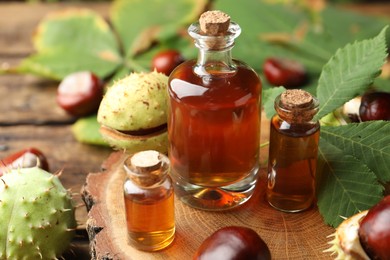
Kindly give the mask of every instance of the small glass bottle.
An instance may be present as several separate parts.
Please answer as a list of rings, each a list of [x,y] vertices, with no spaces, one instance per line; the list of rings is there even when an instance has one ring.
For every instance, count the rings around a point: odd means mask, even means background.
[[[127,158],[124,163],[124,169],[127,174],[127,178],[124,184],[124,198],[128,233],[131,245],[140,250],[149,251],[154,251],[162,249],[170,245],[174,238],[175,231],[174,208],[174,195],[172,183],[168,174],[169,166],[169,161],[166,156],[156,151],[149,150],[137,153]]]
[[[319,104],[318,100],[309,93],[302,90],[295,89],[293,90],[287,90],[277,97],[275,101],[275,108],[277,112],[271,121],[268,172],[267,199],[270,205],[279,210],[287,212],[298,212],[309,208],[313,203],[315,196],[315,178],[320,130],[320,125],[318,121],[313,119],[314,115],[318,112]]]
[[[176,195],[184,202],[195,208],[215,211],[233,208],[246,202],[252,195],[258,175],[259,161],[261,82],[256,72],[241,61],[232,59],[231,50],[234,45],[234,39],[241,33],[241,28],[235,23],[230,21],[230,17],[219,11],[209,11],[201,15],[199,22],[194,23],[189,27],[188,32],[195,42],[195,46],[199,49],[197,60],[192,60],[182,63],[171,73],[168,86],[169,96],[168,130],[169,146],[169,155],[171,163],[171,175],[174,181]]]

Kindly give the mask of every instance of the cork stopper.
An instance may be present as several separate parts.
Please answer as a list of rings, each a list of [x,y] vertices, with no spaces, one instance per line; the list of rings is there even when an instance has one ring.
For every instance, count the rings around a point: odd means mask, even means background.
[[[305,91],[298,89],[294,89],[292,90],[288,90],[282,93],[281,96],[280,100],[282,105],[287,108],[287,107],[292,108],[301,108],[308,107],[313,102],[313,98],[311,94]]]
[[[161,164],[160,156],[159,152],[151,150],[147,150],[149,151],[144,151],[134,154],[130,159],[131,164],[138,172],[143,173],[147,173],[157,169],[160,168]]]
[[[318,110],[318,100],[309,93],[303,90],[299,89],[292,89],[284,91],[276,100],[275,103],[275,108],[281,118],[285,120],[290,123],[298,123],[309,122],[314,116]]]
[[[168,158],[164,155],[156,151],[152,150],[149,150],[136,153],[125,160],[124,165],[125,170],[132,181],[142,186],[147,187],[151,186],[158,183],[166,177],[167,171],[169,167],[169,162]]]
[[[226,34],[230,24],[230,16],[220,11],[216,10],[212,11],[208,11],[203,13],[200,17],[199,21],[201,32],[205,35],[215,36],[218,35],[224,35]]]

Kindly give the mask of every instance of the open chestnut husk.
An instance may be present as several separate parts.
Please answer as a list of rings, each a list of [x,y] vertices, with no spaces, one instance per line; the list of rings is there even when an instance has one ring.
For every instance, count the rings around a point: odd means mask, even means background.
[[[234,226],[229,226],[227,227],[221,228],[205,239],[194,255],[193,260],[212,260],[216,259],[233,260],[271,260],[271,254],[267,245],[254,230],[246,227]]]
[[[144,150],[156,150],[162,153],[167,153],[168,144],[167,123],[167,91],[168,77],[162,73],[154,72],[145,73],[132,73],[117,81],[107,89],[98,109],[97,120],[100,125],[100,132],[103,138],[109,145],[115,149],[121,149],[125,150],[129,153],[133,153]]]
[[[368,255],[372,259],[377,259],[386,260],[390,259],[390,194],[382,200],[368,211],[367,215],[362,219],[358,233],[360,242],[363,248]]]
[[[336,230],[336,231],[332,236],[335,238],[329,243],[333,246],[325,251],[337,255],[335,259],[355,259],[390,260],[390,195],[388,195],[377,204],[368,210],[363,211],[343,221]]]

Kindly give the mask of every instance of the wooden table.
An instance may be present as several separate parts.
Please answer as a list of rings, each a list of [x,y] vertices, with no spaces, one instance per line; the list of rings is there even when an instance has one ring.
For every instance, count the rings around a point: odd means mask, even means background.
[[[76,217],[80,226],[78,234],[72,247],[73,253],[68,253],[67,259],[90,259],[88,243],[88,238],[83,230],[87,217],[86,209],[80,195],[81,189],[89,172],[98,172],[102,163],[112,151],[111,149],[80,144],[72,137],[71,126],[75,119],[69,116],[61,109],[57,105],[55,100],[58,83],[27,75],[0,75],[0,158],[27,147],[35,147],[41,150],[48,158],[51,172],[64,170],[60,178],[65,187],[72,190],[77,204],[81,206],[77,208]],[[0,7],[0,66],[12,66],[17,64],[24,58],[34,51],[31,40],[35,28],[39,22],[47,13],[65,8],[71,4],[49,4],[7,3],[1,2]],[[108,13],[108,3],[89,3],[81,5],[92,9],[104,15]]]
[[[77,209],[76,217],[80,225],[79,232],[72,246],[72,252],[67,253],[66,259],[90,259],[88,244],[88,239],[83,230],[87,218],[87,214],[79,193],[85,182],[87,174],[91,172],[99,172],[101,165],[111,153],[112,149],[81,144],[74,139],[71,132],[71,125],[75,119],[69,116],[58,107],[55,100],[55,95],[58,83],[27,75],[0,75],[0,158],[27,147],[37,147],[47,155],[51,171],[55,172],[63,170],[61,179],[65,187],[73,191],[76,201],[82,206]],[[90,2],[83,4],[68,3],[46,4],[41,4],[6,2],[0,2],[0,66],[12,66],[17,64],[24,58],[34,51],[31,42],[31,37],[37,24],[49,12],[62,9],[71,6],[81,6],[90,8],[107,17],[109,9],[109,3],[98,3]],[[305,241],[297,241],[291,226],[295,221],[304,224],[298,219],[302,216],[282,213],[278,213],[277,217],[280,222],[279,227],[283,231],[272,235],[272,230],[268,230],[267,242],[271,243],[271,251],[277,247],[285,251],[281,259],[303,259],[298,255],[289,255],[287,241],[292,241],[293,247],[303,247],[299,250],[303,252],[311,245]],[[351,6],[359,11],[364,10],[380,15],[388,15],[390,11],[390,4],[385,4],[378,6]],[[325,237],[334,230],[328,227],[323,228],[327,231],[323,234],[314,234],[320,237],[321,249],[326,249]],[[315,208],[304,214],[313,215],[320,220],[318,213]],[[267,126],[264,126],[263,139],[267,136]],[[202,233],[198,240],[201,241],[208,233]],[[318,258],[330,258],[318,252]],[[196,213],[194,217],[204,218],[201,213]],[[268,213],[268,209],[263,203],[262,210]],[[218,214],[213,214],[213,218],[218,218]],[[184,210],[185,206],[180,206],[180,210]],[[244,224],[246,219],[240,219]],[[301,227],[305,230],[309,227]]]

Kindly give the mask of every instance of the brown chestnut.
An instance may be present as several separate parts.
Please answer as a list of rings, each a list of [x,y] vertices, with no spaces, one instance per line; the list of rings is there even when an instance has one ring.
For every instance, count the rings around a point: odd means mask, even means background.
[[[33,167],[37,166],[49,172],[49,167],[48,162],[44,154],[39,150],[30,146],[29,148],[23,149],[0,160],[0,178],[3,174],[3,173],[8,171],[8,170],[20,168],[26,168]]]
[[[390,260],[390,194],[384,198],[377,204],[371,208],[361,222],[358,232],[360,242],[364,250],[371,259]]]
[[[265,242],[261,238],[254,230],[246,227],[236,226],[229,226],[220,229],[215,232],[203,241],[203,242],[196,252],[193,259],[196,260],[212,260],[216,259],[233,260],[267,260],[271,259],[271,254],[269,249]]]
[[[78,72],[70,74],[63,79],[59,85],[57,92],[57,101],[58,105],[62,108],[68,113],[76,117],[81,117],[96,113],[98,109],[103,96],[103,84],[101,80],[93,73],[86,71],[82,72]]]
[[[184,58],[179,51],[175,50],[165,50],[158,53],[153,57],[151,69],[164,74],[168,77],[172,71],[180,64],[185,60]]]
[[[361,103],[359,110],[360,119],[363,121],[382,120],[390,120],[390,93],[382,92],[367,92],[362,96]]]
[[[302,87],[307,83],[308,79],[308,75],[305,68],[302,64],[298,62],[293,60],[280,58],[271,57],[266,59],[263,65],[263,72],[265,77],[269,83],[273,86],[283,86],[288,89]]]

